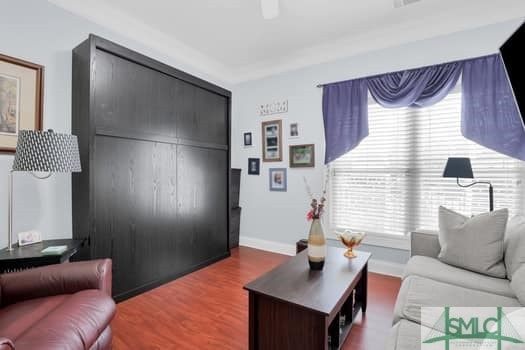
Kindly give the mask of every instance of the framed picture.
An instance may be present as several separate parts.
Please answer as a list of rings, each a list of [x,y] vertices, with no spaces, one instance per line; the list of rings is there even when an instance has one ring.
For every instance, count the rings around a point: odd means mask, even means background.
[[[44,67],[22,60],[0,54],[0,152],[15,152],[19,130],[41,130],[42,125],[43,103],[43,81]]]
[[[248,161],[248,174],[251,175],[259,175],[260,173],[260,159],[258,158],[249,158]]]
[[[287,190],[287,169],[285,168],[272,168],[270,169],[269,170],[269,190],[272,191],[277,191],[286,192]]]
[[[289,152],[290,166],[291,168],[304,167],[315,167],[315,144],[307,144],[305,145],[294,145],[289,147],[290,153]]]
[[[42,242],[42,240],[41,233],[37,231],[28,231],[26,232],[22,232],[18,233],[18,244],[19,246],[23,246],[40,242]]]
[[[273,120],[273,121],[262,122],[262,142],[263,162],[275,162],[282,161],[282,120]]]
[[[291,123],[290,126],[290,138],[298,138],[299,136],[298,123]]]
[[[244,133],[244,146],[252,146],[252,133],[250,132],[246,132],[248,133]]]

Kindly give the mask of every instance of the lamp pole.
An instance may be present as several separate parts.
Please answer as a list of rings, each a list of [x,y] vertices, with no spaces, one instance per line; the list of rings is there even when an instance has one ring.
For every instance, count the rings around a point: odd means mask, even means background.
[[[489,201],[490,211],[492,211],[494,210],[493,197],[494,197],[493,192],[493,187],[491,183],[489,183]]]
[[[489,185],[489,210],[492,211],[494,210],[494,206],[493,202],[494,200],[493,187],[491,183],[489,182],[483,181],[473,182],[467,185],[464,185],[459,182],[459,178],[457,178],[457,182],[458,186],[465,188],[470,187],[477,184],[485,184]]]
[[[13,209],[13,170],[10,170],[8,176],[8,245],[7,249],[8,251],[12,251],[13,250],[12,243],[12,232],[13,228],[12,225],[13,217],[12,213]]]

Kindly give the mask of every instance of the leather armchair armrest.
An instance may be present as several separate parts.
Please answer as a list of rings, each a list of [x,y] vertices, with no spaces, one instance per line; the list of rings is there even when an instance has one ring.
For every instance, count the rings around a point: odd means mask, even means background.
[[[424,232],[411,232],[410,235],[411,249],[410,256],[426,256],[430,257],[437,258],[441,250],[441,247],[439,242],[438,233],[430,231]]]
[[[110,259],[104,259],[102,260],[95,260],[60,264],[47,266],[26,270],[20,272],[10,273],[0,275],[0,285],[1,305],[4,306],[18,302],[42,297],[66,294],[72,294],[82,290],[91,289],[97,289],[102,291],[111,297],[112,279],[112,263]]]
[[[0,350],[15,350],[15,347],[11,340],[4,337],[0,337]]]

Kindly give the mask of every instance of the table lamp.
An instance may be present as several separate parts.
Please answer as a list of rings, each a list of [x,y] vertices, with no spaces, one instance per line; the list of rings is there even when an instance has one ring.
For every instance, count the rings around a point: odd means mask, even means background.
[[[481,181],[473,182],[467,185],[462,185],[459,180],[459,178],[468,178],[473,179],[474,177],[471,165],[470,158],[448,158],[443,174],[443,177],[448,178],[456,178],[458,186],[465,188],[470,187],[477,184],[484,184],[489,185],[489,207],[490,211],[493,211],[493,185],[489,182]]]
[[[19,130],[18,138],[13,166],[8,175],[8,245],[7,250],[12,252],[12,231],[13,227],[12,222],[13,215],[12,211],[13,207],[13,172],[20,171],[30,172],[35,178],[42,179],[46,179],[56,172],[80,172],[81,168],[77,137],[73,135],[67,134],[56,133],[52,130],[44,131]],[[34,172],[47,173],[43,175],[39,175]]]

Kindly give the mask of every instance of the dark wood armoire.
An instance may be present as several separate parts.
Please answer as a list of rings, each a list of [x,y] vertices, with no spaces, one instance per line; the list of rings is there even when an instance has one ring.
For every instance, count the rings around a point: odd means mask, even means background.
[[[86,239],[86,247],[77,255],[79,259],[113,258],[113,293],[116,300],[122,300],[229,256],[230,115],[231,95],[229,91],[94,35],[90,37],[73,50],[72,113],[72,133],[78,136],[83,172],[73,175],[73,237]]]

